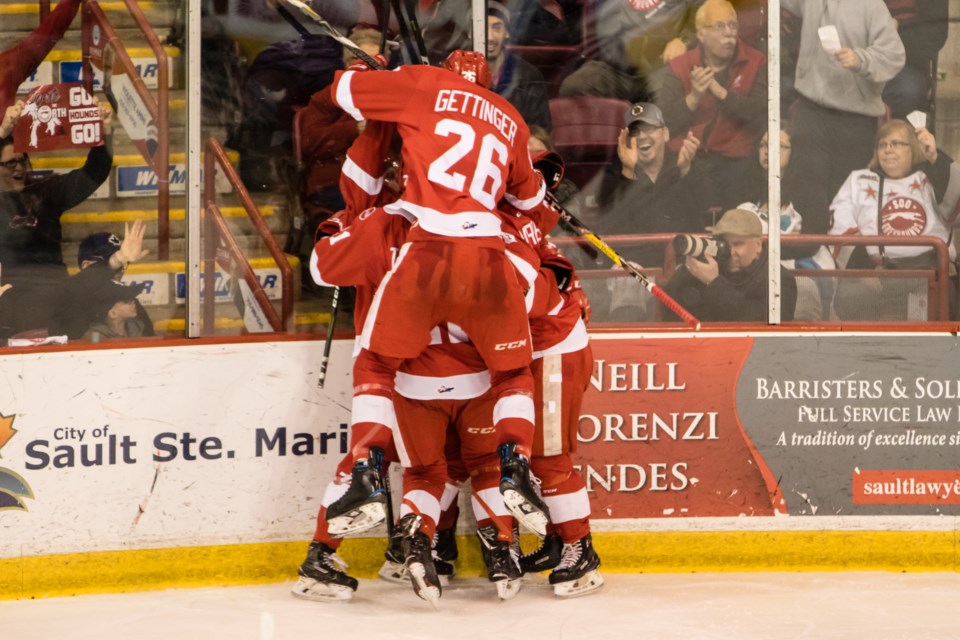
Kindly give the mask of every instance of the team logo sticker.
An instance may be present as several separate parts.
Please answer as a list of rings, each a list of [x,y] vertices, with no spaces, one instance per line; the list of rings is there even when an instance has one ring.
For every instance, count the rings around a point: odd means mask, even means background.
[[[902,196],[895,196],[888,201],[881,211],[881,235],[888,236],[920,236],[926,228],[927,216],[922,204],[913,198]]]
[[[24,501],[25,498],[34,499],[33,491],[24,479],[18,474],[12,470],[0,467],[0,510],[17,510],[28,511],[27,507]],[[16,430],[12,427],[15,415],[7,416],[0,415],[0,451],[15,434]]]

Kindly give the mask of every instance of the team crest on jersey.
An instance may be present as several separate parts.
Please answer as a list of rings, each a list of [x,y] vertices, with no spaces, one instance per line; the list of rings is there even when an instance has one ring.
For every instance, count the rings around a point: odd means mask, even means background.
[[[883,208],[881,215],[881,234],[885,236],[920,236],[927,226],[927,215],[921,203],[913,198],[898,195],[890,199]]]
[[[648,11],[654,9],[663,3],[663,0],[629,0],[629,4],[635,9],[642,11]]]

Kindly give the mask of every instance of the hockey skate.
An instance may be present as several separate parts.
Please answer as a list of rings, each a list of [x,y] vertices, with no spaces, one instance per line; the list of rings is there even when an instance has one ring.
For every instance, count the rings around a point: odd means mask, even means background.
[[[454,562],[458,557],[458,552],[455,533],[455,529],[451,528],[446,530],[436,530],[433,541],[433,558],[440,582],[443,587],[448,586],[449,582],[456,574],[456,568]]]
[[[345,573],[346,563],[329,547],[322,543],[314,541],[310,544],[306,559],[298,570],[299,577],[291,592],[295,597],[316,601],[349,601],[359,582]]]
[[[516,445],[512,443],[504,443],[497,448],[500,456],[501,478],[499,489],[504,499],[504,503],[518,521],[524,526],[542,538],[546,532],[546,526],[549,521],[549,510],[538,494],[531,479],[528,459],[516,452]]]
[[[421,517],[414,514],[408,514],[402,518],[399,524],[399,528],[403,533],[403,548],[406,561],[407,571],[416,594],[437,609],[442,590],[433,559],[431,541],[420,529]]]
[[[388,498],[380,475],[383,456],[382,449],[370,448],[370,459],[358,459],[352,471],[350,487],[345,494],[327,508],[326,517],[330,534],[339,537],[358,533],[374,528],[386,519],[386,505]]]
[[[402,545],[402,533],[398,528],[389,539],[389,544],[387,549],[384,554],[385,558],[384,563],[378,573],[380,578],[385,581],[400,584],[406,584],[409,580]]]
[[[563,546],[562,540],[558,534],[549,534],[543,540],[540,547],[531,553],[522,555],[520,559],[520,567],[523,574],[534,573],[553,569],[560,563],[562,554]]]
[[[554,586],[554,594],[559,597],[574,597],[588,594],[601,588],[604,582],[598,571],[600,560],[593,548],[591,534],[587,535],[573,543],[563,545],[562,556],[560,562],[549,575],[549,583]]]
[[[522,575],[518,562],[516,547],[509,542],[498,540],[498,531],[495,525],[489,525],[478,529],[477,533],[480,539],[483,558],[487,568],[489,580],[496,585],[498,596],[501,600],[507,600],[513,598],[518,592],[520,588]]]

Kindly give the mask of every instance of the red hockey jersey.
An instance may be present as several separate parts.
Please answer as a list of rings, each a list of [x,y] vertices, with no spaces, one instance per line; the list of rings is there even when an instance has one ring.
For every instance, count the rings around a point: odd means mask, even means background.
[[[543,201],[544,187],[533,169],[527,149],[529,131],[517,111],[503,98],[444,69],[426,66],[408,66],[392,71],[338,72],[332,88],[334,102],[357,120],[365,119],[395,122],[403,142],[404,194],[388,210],[408,212],[419,221],[410,239],[423,239],[433,235],[464,238],[499,237],[500,218],[496,204],[503,198],[522,211],[533,209]]]

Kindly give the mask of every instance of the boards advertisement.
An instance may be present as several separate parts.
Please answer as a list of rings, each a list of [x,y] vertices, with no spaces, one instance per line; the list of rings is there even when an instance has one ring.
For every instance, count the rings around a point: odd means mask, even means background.
[[[595,531],[690,530],[787,530],[798,527],[920,529],[934,522],[951,523],[960,511],[959,338],[939,335],[812,336],[792,335],[735,336],[678,334],[668,337],[602,334],[593,336],[595,367],[581,413],[575,464],[586,481]],[[0,393],[0,558],[87,551],[309,539],[325,486],[347,449],[351,389],[351,341],[336,340],[325,389],[316,388],[322,340],[163,347],[160,343],[137,349],[2,354],[0,370],[6,382]]]

